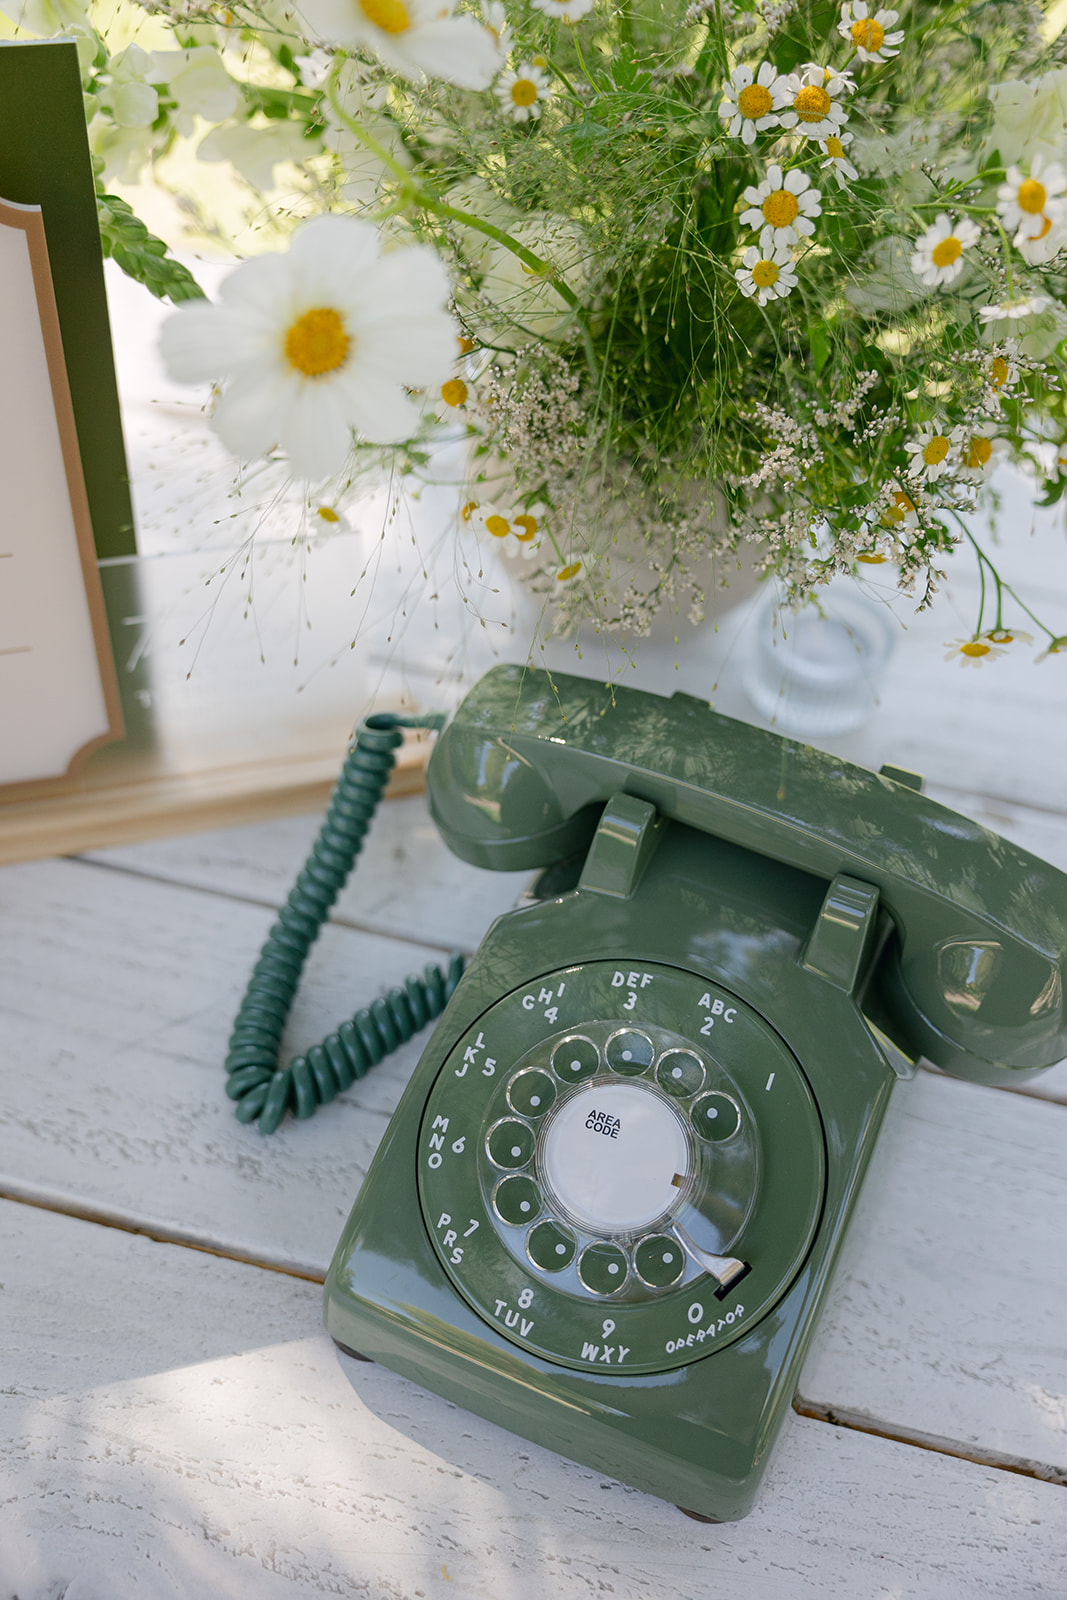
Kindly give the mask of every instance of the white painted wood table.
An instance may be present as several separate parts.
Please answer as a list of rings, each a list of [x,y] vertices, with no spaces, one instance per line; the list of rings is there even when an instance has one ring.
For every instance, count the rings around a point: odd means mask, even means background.
[[[926,1073],[898,1088],[838,1278],[758,1506],[744,1523],[714,1528],[473,1418],[381,1368],[343,1358],[321,1328],[319,1284],[348,1208],[419,1049],[416,1040],[310,1123],[287,1123],[272,1140],[237,1124],[222,1093],[221,1062],[231,1016],[253,959],[317,826],[310,816],[0,871],[0,986],[4,1089],[0,1118],[0,1438],[0,1595],[21,1600],[338,1595],[403,1600],[611,1596],[661,1600],[716,1596],[1067,1597],[1067,1293],[1062,1219],[1067,1211],[1067,1067],[1056,1068],[1027,1095],[976,1087]],[[356,1005],[456,942],[473,948],[492,916],[512,902],[517,881],[463,867],[442,849],[419,796],[385,805],[356,874],[314,952],[289,1033],[294,1048],[318,1038]],[[960,785],[950,798],[1067,866],[1067,813],[993,800]]]

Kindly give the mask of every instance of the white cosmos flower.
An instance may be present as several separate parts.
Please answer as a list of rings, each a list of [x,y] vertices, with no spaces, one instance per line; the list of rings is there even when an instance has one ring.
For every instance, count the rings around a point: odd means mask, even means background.
[[[299,0],[300,12],[313,38],[322,43],[370,50],[387,68],[412,81],[433,77],[467,89],[486,89],[499,68],[500,60],[495,36],[471,14],[453,15],[455,0]]]
[[[192,135],[197,117],[212,123],[224,122],[237,110],[240,100],[237,86],[227,73],[217,48],[205,45],[178,50],[156,51],[152,53],[152,65],[147,75],[150,82],[167,84],[178,107],[171,119],[182,135]]]
[[[552,96],[553,91],[549,78],[538,66],[529,61],[520,64],[516,70],[503,72],[493,88],[502,111],[518,123],[540,118],[543,106]]]
[[[837,133],[847,120],[848,112],[837,98],[851,87],[843,77],[830,75],[818,64],[810,64],[800,72],[791,74],[785,81],[788,107],[779,118],[782,127],[793,130],[799,136],[821,140]]]
[[[788,102],[786,79],[777,73],[772,63],[764,61],[755,75],[750,67],[743,65],[736,68],[723,90],[723,99],[717,114],[727,123],[730,137],[740,136],[744,144],[752,145],[757,133],[780,124],[782,118],[777,114]]]
[[[952,283],[962,272],[964,265],[964,251],[973,246],[980,237],[980,228],[968,218],[952,223],[946,213],[939,213],[934,222],[916,242],[915,249],[909,260],[912,270],[928,287]]]
[[[787,245],[798,242],[801,237],[813,235],[815,226],[811,219],[821,215],[821,192],[812,187],[806,174],[795,168],[783,176],[781,165],[773,163],[768,166],[766,179],[757,187],[747,187],[742,195],[750,207],[739,218],[742,225],[760,229],[760,249],[766,253],[777,245]]]
[[[787,296],[796,285],[798,280],[792,268],[790,250],[784,246],[779,246],[765,256],[757,246],[751,246],[743,255],[743,265],[734,271],[742,293],[747,297],[755,295],[760,306],[765,305],[769,299]]]
[[[1048,162],[1040,153],[1035,155],[1030,165],[1030,176],[1025,176],[1016,164],[1008,168],[1005,181],[997,190],[997,210],[1007,232],[1016,229],[1020,237],[1039,238],[1049,231],[1045,225],[1050,219],[1052,226],[1067,221],[1067,199],[1063,196],[1067,187],[1067,174],[1057,162]]]
[[[351,449],[353,429],[370,443],[402,442],[416,432],[420,413],[404,390],[442,384],[455,361],[456,331],[445,308],[450,286],[441,260],[427,247],[410,246],[381,257],[377,232],[371,224],[346,215],[328,214],[307,222],[295,233],[287,253],[266,254],[243,262],[222,282],[219,305],[188,301],[162,325],[161,352],[172,375],[182,381],[225,380],[211,423],[229,449],[241,459],[253,459],[280,445],[297,475],[315,481],[341,470]]]
[[[568,25],[575,23],[593,9],[594,0],[530,0],[535,9]]]
[[[957,456],[965,430],[961,426],[948,431],[941,419],[935,419],[921,429],[916,439],[907,442],[904,449],[913,457],[907,468],[909,475],[922,477],[927,481],[933,481],[947,472],[953,471],[957,464]]]
[[[846,180],[855,180],[858,175],[857,170],[847,158],[846,147],[853,141],[853,135],[845,130],[835,134],[831,134],[824,140],[820,141],[823,152],[827,158],[821,165],[824,170],[828,168],[833,171],[841,187],[846,187]]]
[[[841,9],[841,16],[837,29],[838,33],[854,46],[861,62],[884,61],[899,54],[898,49],[889,47],[898,45],[904,39],[904,30],[889,32],[900,15],[896,10],[880,9],[872,14],[864,0],[846,0]]]

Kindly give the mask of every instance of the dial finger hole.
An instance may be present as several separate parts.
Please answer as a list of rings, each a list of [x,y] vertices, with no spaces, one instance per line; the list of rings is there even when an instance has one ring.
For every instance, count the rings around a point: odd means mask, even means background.
[[[496,1166],[506,1169],[516,1169],[525,1166],[533,1155],[535,1140],[533,1132],[525,1123],[512,1119],[504,1119],[491,1129],[486,1140],[486,1146],[489,1157]]]
[[[614,1071],[623,1075],[637,1075],[650,1068],[656,1051],[650,1038],[639,1030],[625,1029],[614,1033],[607,1042],[605,1053],[608,1064]]]
[[[721,1091],[712,1091],[696,1101],[691,1110],[691,1116],[694,1128],[700,1138],[714,1142],[720,1142],[732,1138],[739,1130],[741,1123],[741,1112],[737,1102],[732,1097]]]
[[[527,1236],[526,1245],[527,1253],[535,1265],[546,1271],[558,1271],[568,1266],[574,1257],[576,1249],[574,1236],[555,1222],[546,1220],[535,1225]]]
[[[575,1083],[594,1075],[599,1068],[600,1058],[598,1049],[590,1040],[577,1036],[562,1040],[552,1052],[551,1065],[556,1075],[563,1083]]]
[[[653,1235],[641,1241],[634,1252],[634,1264],[639,1275],[648,1286],[654,1288],[665,1288],[678,1281],[684,1271],[685,1259],[683,1249],[678,1240],[668,1235]]]
[[[701,1061],[691,1052],[683,1050],[671,1050],[662,1056],[656,1070],[656,1079],[662,1089],[674,1098],[684,1098],[696,1094],[704,1086],[705,1070]]]
[[[500,1179],[493,1193],[493,1206],[498,1215],[504,1222],[512,1225],[527,1224],[535,1221],[541,1209],[541,1195],[537,1185],[529,1176],[515,1175]]]
[[[518,1073],[508,1086],[507,1097],[511,1109],[520,1115],[537,1118],[543,1116],[552,1105],[556,1097],[556,1084],[550,1076],[543,1071],[535,1069]]]
[[[595,1294],[613,1294],[623,1287],[628,1277],[628,1261],[621,1247],[609,1244],[592,1244],[583,1251],[578,1262],[578,1276],[585,1287]]]

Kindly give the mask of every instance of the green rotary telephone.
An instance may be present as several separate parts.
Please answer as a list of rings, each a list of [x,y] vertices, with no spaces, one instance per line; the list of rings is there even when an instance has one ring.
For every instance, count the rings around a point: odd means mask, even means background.
[[[893,1086],[923,1055],[947,1072],[984,1084],[1018,1084],[1067,1055],[1063,986],[1067,933],[1067,876],[921,795],[912,774],[871,771],[719,715],[685,694],[668,699],[532,670],[500,666],[476,685],[439,737],[426,775],[431,812],[449,848],[479,867],[544,870],[526,901],[494,923],[466,971],[436,983],[439,1020],[379,1149],[334,1256],[325,1288],[326,1327],[342,1348],[383,1363],[473,1412],[706,1518],[732,1520],[748,1512],[798,1376]],[[316,1064],[347,1058],[353,1076],[377,1048],[367,1013]],[[299,1103],[273,1079],[276,1108]]]

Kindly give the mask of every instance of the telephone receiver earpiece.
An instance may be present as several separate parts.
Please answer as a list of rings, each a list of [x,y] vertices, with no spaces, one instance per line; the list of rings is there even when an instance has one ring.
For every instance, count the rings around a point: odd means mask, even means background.
[[[865,1010],[896,1046],[912,1057],[922,1054],[948,1073],[983,1083],[1024,1080],[1067,1056],[1063,985],[1067,948],[1067,876],[1022,849],[900,783],[804,745],[723,716],[691,696],[658,697],[537,670],[501,665],[481,680],[442,733],[429,763],[427,783],[432,814],[449,847],[464,860],[483,867],[514,871],[564,861],[588,848],[607,800],[619,791],[647,802],[664,816],[831,882],[841,874],[876,888],[893,929],[863,997]]]

